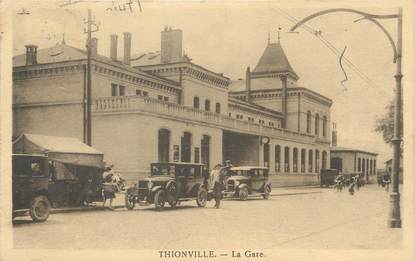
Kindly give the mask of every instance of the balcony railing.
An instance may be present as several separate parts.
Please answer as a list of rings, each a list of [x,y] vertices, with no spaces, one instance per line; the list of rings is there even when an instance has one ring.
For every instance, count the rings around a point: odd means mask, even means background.
[[[328,141],[317,138],[313,135],[272,127],[250,122],[232,118],[225,115],[204,111],[173,103],[165,102],[148,97],[134,96],[111,97],[100,98],[93,101],[92,112],[95,114],[120,112],[133,111],[139,111],[161,115],[165,116],[169,116],[175,119],[189,120],[207,124],[214,125],[221,129],[266,136],[275,137],[279,137],[287,139],[299,140],[307,142],[317,142],[328,143]]]

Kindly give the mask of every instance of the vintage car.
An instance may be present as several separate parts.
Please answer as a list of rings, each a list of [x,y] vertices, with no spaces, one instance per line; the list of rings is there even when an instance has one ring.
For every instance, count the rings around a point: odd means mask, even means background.
[[[175,207],[179,201],[183,201],[196,200],[197,205],[200,207],[205,207],[207,200],[207,182],[208,174],[203,164],[174,162],[175,163],[151,163],[151,176],[138,181],[138,183],[127,189],[125,196],[125,202],[126,208],[130,210],[134,208],[136,203],[149,204],[154,204],[157,211],[158,210],[162,210],[167,202],[171,207]]]
[[[339,174],[339,170],[335,169],[321,169],[320,174],[320,187],[328,187],[334,185],[335,185],[335,180],[336,178]]]
[[[71,164],[65,164],[54,161],[49,156],[38,154],[13,154],[12,159],[12,186],[13,218],[24,215],[28,212],[34,222],[42,222],[47,220],[52,207],[55,208],[73,206],[78,206],[91,202],[102,201],[102,184],[101,169],[93,167],[79,166]]]
[[[51,202],[48,191],[49,181],[49,177],[48,158],[41,155],[13,155],[12,164],[12,187],[13,191],[12,195],[13,209],[13,217],[23,214],[29,210],[29,213],[33,221],[40,222],[46,221],[50,213],[51,206]]]
[[[231,167],[225,179],[225,189],[223,193],[225,197],[236,197],[242,200],[247,200],[249,195],[262,195],[264,199],[268,199],[270,195],[271,191],[271,184],[268,179],[268,175],[269,171],[267,167],[247,166]]]

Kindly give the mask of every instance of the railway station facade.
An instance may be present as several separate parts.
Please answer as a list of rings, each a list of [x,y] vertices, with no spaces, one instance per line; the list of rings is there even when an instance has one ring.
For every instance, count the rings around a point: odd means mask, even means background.
[[[161,33],[160,52],[131,55],[132,37],[130,33],[123,33],[123,57],[118,57],[118,35],[111,35],[109,56],[98,54],[98,39],[92,39],[91,105],[92,147],[104,152],[106,161],[114,164],[116,169],[130,182],[149,174],[151,162],[181,161],[185,162],[204,163],[210,168],[229,159],[233,165],[256,165],[269,167],[271,180],[274,186],[308,185],[317,183],[319,170],[330,166],[330,111],[332,100],[307,88],[297,85],[298,76],[290,65],[280,43],[268,43],[256,66],[251,70],[248,66],[245,79],[232,80],[220,73],[214,72],[192,62],[190,58],[182,53],[182,31],[166,27]],[[26,53],[13,57],[13,134],[15,138],[24,133],[71,137],[85,140],[86,112],[87,52],[63,43],[49,48],[39,48],[35,45],[26,45]]]

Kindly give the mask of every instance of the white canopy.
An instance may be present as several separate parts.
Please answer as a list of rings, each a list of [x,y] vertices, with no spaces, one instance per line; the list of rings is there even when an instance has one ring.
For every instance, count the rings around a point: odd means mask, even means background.
[[[103,153],[83,143],[79,140],[75,138],[62,137],[28,134],[25,133],[18,137],[13,143],[13,153],[17,153],[34,154],[34,153],[47,154],[50,159],[64,163],[66,163],[83,166],[97,167],[99,168],[103,167]]]

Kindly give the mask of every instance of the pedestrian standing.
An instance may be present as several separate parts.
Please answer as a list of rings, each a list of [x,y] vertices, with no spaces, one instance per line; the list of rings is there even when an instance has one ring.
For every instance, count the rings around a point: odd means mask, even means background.
[[[210,186],[210,190],[212,190],[213,196],[215,200],[215,206],[214,204],[215,209],[220,207],[220,202],[222,198],[222,193],[223,187],[222,182],[223,184],[223,175],[222,166],[221,164],[217,164],[213,169],[211,172],[210,177],[210,183],[209,181]]]
[[[115,197],[115,193],[117,189],[116,184],[114,181],[115,176],[113,170],[113,165],[109,165],[111,166],[107,166],[104,168],[103,179],[104,180],[102,193],[103,195],[103,207],[105,207],[105,204],[108,198],[110,200],[109,207],[111,209],[113,209],[112,204],[113,200]]]

